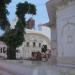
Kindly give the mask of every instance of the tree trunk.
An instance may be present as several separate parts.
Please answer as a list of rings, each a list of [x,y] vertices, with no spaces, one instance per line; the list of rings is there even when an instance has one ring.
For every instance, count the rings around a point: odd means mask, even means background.
[[[7,50],[7,59],[14,60],[16,59],[16,47],[9,47]]]

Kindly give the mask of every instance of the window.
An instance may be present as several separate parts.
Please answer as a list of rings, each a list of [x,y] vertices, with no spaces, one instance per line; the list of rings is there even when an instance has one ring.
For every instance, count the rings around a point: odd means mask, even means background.
[[[26,46],[29,47],[29,42],[28,43],[27,41]]]
[[[39,47],[41,47],[41,43],[39,43]]]
[[[33,47],[37,46],[36,45],[35,41],[34,43],[33,41]]]
[[[0,48],[0,53],[2,53],[2,48]]]
[[[6,53],[6,49],[7,48],[3,47],[3,53]]]

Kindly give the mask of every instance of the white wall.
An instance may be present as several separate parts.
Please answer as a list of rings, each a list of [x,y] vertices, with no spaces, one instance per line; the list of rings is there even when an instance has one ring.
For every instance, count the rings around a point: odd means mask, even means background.
[[[0,51],[0,57],[7,58],[7,57],[6,53],[7,51],[7,47],[5,43],[1,41],[0,40],[0,50],[2,48],[2,53],[1,50]],[[3,52],[3,48],[5,47],[5,50],[4,51],[6,51],[5,53]]]
[[[51,49],[53,50],[53,54],[52,52],[53,56],[57,57],[57,36],[56,23],[56,6],[55,8],[56,3],[54,2],[57,0],[52,0],[54,1],[48,1],[46,4],[47,9],[50,21],[51,33]]]
[[[70,57],[75,57],[75,1],[73,2],[71,4],[71,1],[68,5],[60,6],[59,7],[57,11],[56,10],[57,22],[56,21],[57,24],[57,34],[58,48],[58,57],[63,57],[61,56]]]
[[[25,37],[25,41],[21,47],[19,49],[21,53],[16,55],[18,56],[16,57],[21,57],[19,56],[26,58],[27,58],[31,57],[31,53],[34,52],[39,52],[37,51],[41,52],[41,48],[43,44],[46,44],[49,50],[50,48],[50,42],[49,38],[42,34],[38,33],[26,33],[24,37]],[[37,43],[36,44],[35,48],[34,46],[33,48],[33,42]],[[26,43],[29,42],[29,47],[26,46]],[[39,47],[39,43],[41,43],[41,47]]]

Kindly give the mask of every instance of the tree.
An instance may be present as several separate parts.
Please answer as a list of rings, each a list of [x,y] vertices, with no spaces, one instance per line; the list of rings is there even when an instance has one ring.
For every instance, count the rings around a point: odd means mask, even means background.
[[[10,24],[7,18],[7,16],[9,13],[7,9],[6,10],[7,4],[8,4],[12,1],[10,0],[0,0],[0,23],[1,29],[6,30],[8,30],[10,28]]]
[[[45,53],[47,50],[47,45],[43,45],[41,49],[43,50],[41,51]]]
[[[17,11],[16,11],[16,14],[18,18],[18,20],[14,29],[12,29],[11,28],[8,31],[6,31],[6,33],[3,35],[4,40],[3,40],[7,45],[8,46],[8,50],[7,50],[7,57],[8,59],[16,59],[16,49],[18,47],[21,46],[24,40],[25,28],[26,26],[25,16],[26,14],[32,14],[32,15],[35,15],[36,14],[36,8],[35,8],[35,5],[31,4],[27,2],[24,2],[24,3],[20,3],[17,5]],[[3,23],[3,22],[2,22]],[[3,24],[2,25],[3,25]],[[9,25],[9,24],[8,24]],[[6,27],[5,28],[6,28]]]

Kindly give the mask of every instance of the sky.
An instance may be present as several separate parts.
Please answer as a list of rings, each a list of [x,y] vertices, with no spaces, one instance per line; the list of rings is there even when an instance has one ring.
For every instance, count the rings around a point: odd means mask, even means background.
[[[41,30],[42,34],[46,35],[51,41],[51,32],[49,27],[42,26],[42,32]]]
[[[12,1],[8,6],[8,11],[10,11],[10,15],[8,17],[11,23],[12,23],[12,22],[16,17],[15,13],[16,11],[16,4],[20,3],[18,2],[23,2],[27,1],[33,4],[35,4],[37,11],[35,12],[37,12],[35,16],[27,15],[26,19],[30,18],[28,17],[33,17],[35,19],[36,27],[36,29],[38,24],[42,24],[48,22],[49,20],[48,21],[48,16],[46,8],[46,5],[45,5],[48,0],[12,0]]]
[[[49,0],[12,0],[12,1],[7,7],[8,10],[10,14],[9,14],[8,18],[11,24],[12,22],[13,24],[14,19],[15,21],[16,15],[15,14],[16,10],[16,6],[18,3],[28,1],[30,3],[35,4],[37,11],[35,12],[37,12],[35,16],[27,15],[26,18],[27,20],[30,16],[31,18],[32,16],[35,21],[35,26],[36,24],[35,29],[38,30],[38,26],[39,24],[43,24],[49,22],[49,20],[46,8],[46,2]],[[1,32],[1,29],[0,31],[3,35],[4,32]],[[0,35],[1,35],[1,34],[0,33]]]

